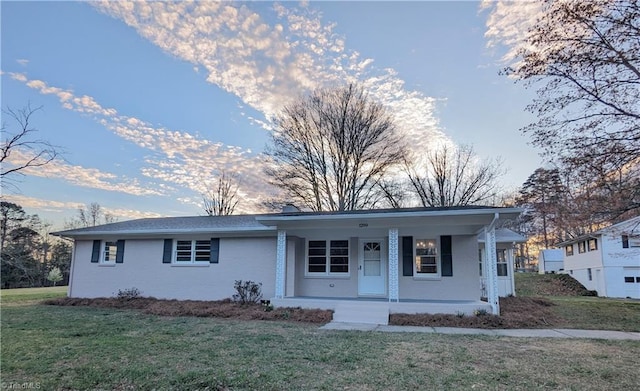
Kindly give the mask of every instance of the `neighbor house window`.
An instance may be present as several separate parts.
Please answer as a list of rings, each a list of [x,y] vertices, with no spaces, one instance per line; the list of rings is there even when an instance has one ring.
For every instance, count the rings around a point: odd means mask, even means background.
[[[497,262],[497,275],[499,276],[503,276],[503,277],[508,275],[508,271],[506,253],[506,249],[498,249],[496,250]]]
[[[437,242],[435,239],[417,239],[415,247],[415,266],[417,275],[428,276],[437,276],[439,272]]]
[[[624,278],[624,282],[627,283],[634,283],[634,277],[632,276],[625,276]]]
[[[592,281],[592,272],[591,268],[589,268],[587,269],[588,275],[588,280],[591,281]]]
[[[307,272],[310,274],[345,274],[349,273],[349,240],[308,240],[308,261]]]
[[[625,248],[635,248],[640,247],[640,235],[622,235],[622,247]]]
[[[582,241],[578,243],[578,249],[579,253],[583,253],[586,252],[586,242],[584,241]]]
[[[102,260],[103,263],[114,263],[116,262],[117,252],[117,242],[106,241],[105,243],[104,241],[104,248]]]
[[[210,262],[211,246],[211,240],[176,240],[175,244],[174,259],[175,263],[180,264],[185,264],[203,262]]]
[[[597,239],[593,238],[588,240],[588,251],[593,251],[597,250]]]
[[[483,250],[481,249],[479,249],[478,260],[479,258],[479,274],[482,278],[483,272],[483,254],[482,256]]]
[[[565,252],[566,256],[572,256],[574,253],[573,244],[569,245],[568,244],[565,248]]]

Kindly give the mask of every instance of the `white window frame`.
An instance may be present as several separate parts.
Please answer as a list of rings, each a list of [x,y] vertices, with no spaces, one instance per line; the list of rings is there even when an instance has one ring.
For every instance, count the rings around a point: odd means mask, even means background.
[[[305,276],[314,277],[350,277],[351,269],[351,243],[350,239],[338,238],[333,238],[329,239],[325,238],[312,238],[306,240],[305,253]],[[345,241],[347,244],[347,254],[342,256],[347,256],[347,272],[331,272],[331,241]],[[325,243],[325,272],[309,272],[309,242],[318,242],[323,240]],[[321,257],[319,254],[315,257]]]
[[[104,265],[115,265],[117,256],[117,241],[102,241],[101,246],[100,263]]]
[[[172,264],[177,265],[207,265],[210,263],[211,249],[211,239],[174,239],[173,243],[172,254]],[[178,261],[178,242],[190,242],[189,256],[189,260]],[[196,260],[197,248],[197,242],[207,242],[208,246],[208,256],[206,260]]]
[[[496,268],[497,276],[500,277],[509,277],[508,257],[507,250],[505,249],[496,249],[496,261],[497,259]],[[505,275],[500,275],[500,270],[499,265],[504,265]],[[501,259],[501,254],[503,255],[502,260]]]
[[[442,266],[441,261],[441,255],[440,242],[439,238],[414,238],[413,249],[414,260],[413,264],[414,272],[414,277],[420,279],[440,279],[441,277]],[[423,257],[421,256],[429,257],[433,256],[435,258],[435,262],[436,272],[434,273],[418,272],[418,263],[419,257]],[[435,245],[435,255],[418,255],[418,243],[423,241],[428,242],[433,241]]]

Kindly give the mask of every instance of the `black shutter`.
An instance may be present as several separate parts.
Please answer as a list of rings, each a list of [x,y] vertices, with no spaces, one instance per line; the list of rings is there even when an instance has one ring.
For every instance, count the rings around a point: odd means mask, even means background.
[[[93,263],[97,263],[99,262],[101,246],[101,241],[99,240],[94,240],[93,243],[93,248],[92,252],[91,261]]]
[[[123,258],[125,247],[125,240],[118,240],[117,242],[116,263],[123,263]]]
[[[413,276],[413,236],[402,236],[402,252],[403,272],[403,276]]]
[[[219,261],[219,238],[211,238],[210,247],[210,263],[218,263]]]
[[[622,247],[625,248],[629,248],[629,236],[627,235],[622,235]]]
[[[442,254],[441,259],[442,271],[441,276],[453,276],[452,257],[452,237],[449,235],[440,237],[441,252]]]
[[[163,259],[162,263],[171,263],[172,259],[173,241],[173,239],[165,239],[164,242]]]

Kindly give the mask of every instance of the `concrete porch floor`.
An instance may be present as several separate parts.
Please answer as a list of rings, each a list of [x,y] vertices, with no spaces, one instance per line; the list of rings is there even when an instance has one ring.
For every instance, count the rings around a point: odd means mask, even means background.
[[[334,298],[312,297],[286,297],[284,298],[272,298],[270,303],[276,307],[298,307],[310,309],[319,309],[334,310],[334,322],[388,325],[388,314],[397,313],[416,314],[420,313],[435,314],[458,314],[473,315],[475,310],[484,310],[490,313],[492,308],[487,302],[481,301],[443,300],[413,300],[405,299],[398,302],[389,302],[387,298]]]

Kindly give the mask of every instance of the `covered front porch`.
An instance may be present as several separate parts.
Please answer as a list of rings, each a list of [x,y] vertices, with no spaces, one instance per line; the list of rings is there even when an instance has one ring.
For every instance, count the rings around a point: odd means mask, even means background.
[[[261,223],[277,229],[275,296],[272,300],[273,306],[331,309],[338,318],[342,314],[372,312],[387,320],[390,313],[419,313],[472,314],[479,309],[499,315],[496,263],[496,241],[495,230],[502,217],[511,219],[520,212],[501,208],[431,209],[318,213],[292,213],[258,218]],[[478,276],[478,238],[479,233],[484,237],[487,261],[487,302],[481,300],[481,291]]]

